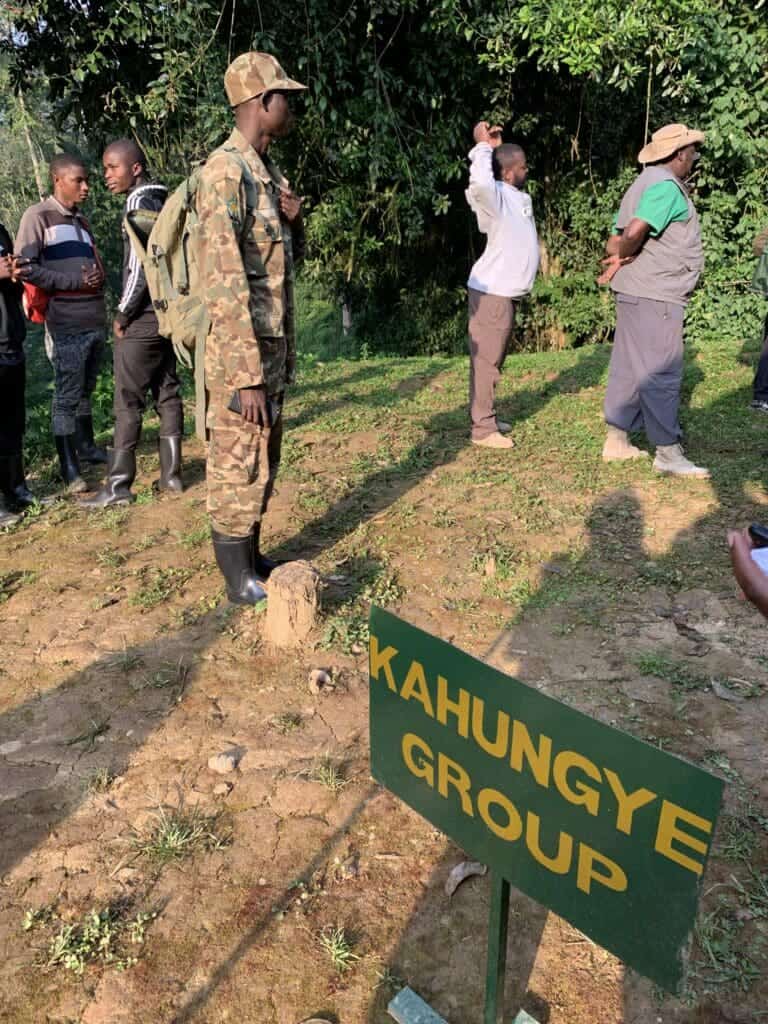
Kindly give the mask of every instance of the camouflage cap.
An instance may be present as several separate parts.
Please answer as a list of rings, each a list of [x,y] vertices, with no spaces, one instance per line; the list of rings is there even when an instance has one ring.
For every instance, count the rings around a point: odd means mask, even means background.
[[[306,90],[306,86],[287,77],[282,67],[271,54],[251,51],[240,55],[229,65],[224,77],[225,90],[231,106],[236,106],[268,91],[278,90],[293,91]]]

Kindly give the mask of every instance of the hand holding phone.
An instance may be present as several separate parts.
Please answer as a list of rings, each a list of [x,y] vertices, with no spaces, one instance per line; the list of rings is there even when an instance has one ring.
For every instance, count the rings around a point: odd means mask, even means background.
[[[755,548],[759,548],[768,547],[768,527],[758,523],[752,523],[748,529],[749,536]]]

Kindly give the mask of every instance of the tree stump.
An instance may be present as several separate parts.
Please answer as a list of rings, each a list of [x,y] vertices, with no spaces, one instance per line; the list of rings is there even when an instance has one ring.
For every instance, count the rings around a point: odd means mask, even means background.
[[[279,648],[295,647],[306,640],[317,623],[320,604],[320,577],[316,570],[306,561],[294,561],[278,567],[271,574],[267,588],[268,592],[267,608],[264,629],[264,639]]]

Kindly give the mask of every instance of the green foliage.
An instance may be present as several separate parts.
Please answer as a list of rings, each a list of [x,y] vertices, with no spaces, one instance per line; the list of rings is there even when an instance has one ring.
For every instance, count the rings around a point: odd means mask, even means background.
[[[483,245],[463,196],[472,122],[486,115],[505,124],[505,136],[525,145],[532,169],[530,186],[543,245],[542,275],[519,323],[519,344],[538,349],[606,340],[613,324],[611,304],[593,283],[618,199],[637,171],[636,156],[649,130],[673,120],[705,127],[708,145],[691,183],[704,230],[708,269],[690,310],[692,327],[737,338],[752,330],[762,305],[747,289],[752,263],[751,238],[768,218],[768,26],[764,0],[641,0],[629,6],[616,0],[489,0],[374,0],[307,0],[301,18],[286,4],[226,0],[222,7],[207,0],[178,0],[171,6],[109,0],[87,5],[60,4],[60,0],[16,0],[5,30],[6,80],[25,89],[26,115],[11,90],[0,89],[0,194],[11,225],[34,193],[24,125],[44,156],[63,143],[80,148],[95,165],[105,141],[125,132],[136,136],[170,185],[223,138],[231,122],[220,84],[230,57],[249,48],[273,51],[308,88],[293,137],[279,142],[277,155],[305,200],[310,251],[305,272],[315,300],[311,320],[321,340],[306,351],[426,353],[463,350],[465,327],[463,289],[469,267]],[[119,265],[115,201],[96,187],[88,204],[95,229],[113,267]],[[341,334],[338,313],[342,299],[352,312],[353,333]]]
[[[52,906],[26,910],[22,927],[26,931],[57,926],[55,933],[50,937],[45,965],[49,968],[62,968],[81,976],[89,964],[99,964],[123,970],[134,965],[138,958],[136,948],[144,942],[147,926],[156,917],[157,913],[141,912],[132,915],[128,903],[116,902],[100,909],[93,908],[77,920],[59,918]]]

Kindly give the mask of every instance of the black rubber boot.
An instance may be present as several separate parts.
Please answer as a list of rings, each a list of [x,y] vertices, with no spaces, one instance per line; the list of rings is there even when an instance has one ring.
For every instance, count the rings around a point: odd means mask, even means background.
[[[12,526],[19,522],[21,516],[12,512],[8,505],[4,495],[0,492],[0,529]]]
[[[33,505],[36,501],[35,495],[29,490],[25,477],[24,462],[22,453],[18,453],[12,457],[11,472],[11,492],[10,496],[12,503],[24,508]]]
[[[158,436],[158,443],[160,470],[160,478],[157,484],[158,489],[162,492],[177,493],[182,493],[184,489],[181,473],[181,458],[182,438],[178,435],[173,436]]]
[[[281,565],[286,564],[285,560],[273,560],[265,557],[260,551],[260,538],[261,522],[255,522],[251,536],[252,542],[251,563],[258,577],[264,580],[268,579],[274,569]]]
[[[75,442],[78,454],[82,461],[90,463],[108,463],[108,452],[95,444],[92,416],[77,416],[76,423]]]
[[[79,493],[87,490],[87,485],[81,475],[78,457],[74,439],[74,435],[55,435],[54,440],[59,459],[61,475],[64,482],[67,486],[68,491],[72,493]]]
[[[89,498],[78,499],[78,507],[85,509],[102,509],[131,503],[135,501],[136,497],[130,490],[136,475],[136,455],[134,450],[121,450],[109,449],[108,456],[108,475],[102,487],[96,494]]]
[[[253,568],[251,563],[252,543],[252,536],[238,537],[229,537],[212,530],[211,532],[215,556],[219,568],[226,581],[226,588],[229,601],[236,604],[256,604],[266,599],[267,594]]]

